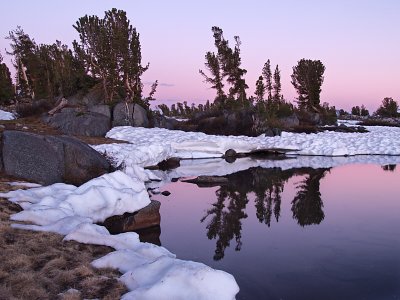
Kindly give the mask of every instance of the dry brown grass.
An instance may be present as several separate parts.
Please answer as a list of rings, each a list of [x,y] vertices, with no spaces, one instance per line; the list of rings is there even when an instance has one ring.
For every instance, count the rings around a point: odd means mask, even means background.
[[[0,252],[2,258],[0,262],[0,300],[5,299],[60,299],[71,300],[87,298],[110,299],[118,299],[126,290],[125,286],[117,280],[120,275],[116,270],[108,269],[95,269],[90,265],[91,261],[112,251],[110,247],[80,244],[76,242],[63,242],[60,235],[51,233],[27,231],[10,228],[9,215],[21,210],[19,206],[11,203],[7,200],[0,198]],[[18,188],[7,185],[4,178],[0,178],[0,192]]]

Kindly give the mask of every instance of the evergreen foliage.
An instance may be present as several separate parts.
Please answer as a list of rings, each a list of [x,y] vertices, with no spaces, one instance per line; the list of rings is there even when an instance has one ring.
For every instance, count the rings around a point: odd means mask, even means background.
[[[97,16],[90,16],[86,15],[80,18],[73,27],[78,31],[80,39],[80,43],[74,41],[74,49],[84,63],[86,68],[91,75],[101,80],[106,102],[111,102],[116,98],[124,97],[126,101],[144,101],[148,107],[148,101],[152,99],[156,88],[157,84],[153,85],[152,93],[149,97],[142,99],[143,84],[141,81],[141,75],[149,68],[149,64],[142,66],[141,45],[140,46],[139,34],[127,18],[126,11],[114,9],[105,12],[105,15],[102,19]]]
[[[210,83],[217,93],[215,101],[224,106],[228,100],[230,101],[239,101],[244,107],[247,103],[246,90],[248,86],[245,81],[244,76],[248,71],[241,67],[240,47],[241,43],[239,36],[234,36],[235,44],[234,48],[230,48],[228,40],[224,38],[222,29],[215,26],[212,29],[214,40],[214,44],[217,49],[217,53],[211,52],[207,52],[205,56],[206,61],[205,66],[211,75],[209,77],[203,70],[199,70],[199,73],[205,78],[205,82]],[[225,80],[230,86],[227,96],[223,89],[225,85]]]
[[[33,99],[52,98],[59,96],[69,96],[94,84],[87,75],[84,66],[67,46],[58,41],[51,45],[47,45],[43,44],[39,45],[25,33],[21,27],[17,27],[17,29],[10,32],[8,37],[12,51],[7,53],[14,56],[14,66],[16,69],[16,84],[17,96],[20,98],[29,98]]]
[[[264,66],[262,70],[262,75],[266,83],[266,88],[268,97],[267,98],[267,99],[270,103],[272,100],[272,75],[270,63],[270,60],[268,59]]]
[[[323,73],[324,75],[325,67],[321,61],[317,60],[301,59],[296,66],[293,67],[293,74],[291,75],[292,81],[291,81],[298,94],[298,105],[300,109],[311,111],[319,111],[320,105],[320,100],[321,86],[324,80]]]
[[[274,72],[274,76],[273,93],[273,101],[276,103],[280,101],[282,96],[281,93],[281,80],[280,71],[278,65],[277,65]]]
[[[399,112],[399,106],[397,102],[390,97],[385,97],[382,101],[382,103],[375,113],[375,115],[378,115],[384,117],[395,117],[399,116],[398,110]]]
[[[352,115],[357,116],[369,116],[369,112],[363,104],[360,108],[360,106],[356,106],[352,107],[351,112]]]
[[[256,102],[258,103],[263,101],[264,99],[265,94],[266,90],[266,86],[264,84],[262,75],[261,77],[260,75],[256,83],[255,96],[256,94]]]
[[[3,59],[2,55],[0,53],[0,104],[8,104],[10,100],[14,97],[14,88],[12,83],[11,74],[6,64],[2,63]]]

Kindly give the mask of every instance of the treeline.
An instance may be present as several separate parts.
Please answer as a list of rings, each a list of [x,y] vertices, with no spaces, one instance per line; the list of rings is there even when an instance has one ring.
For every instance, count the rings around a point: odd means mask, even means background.
[[[125,11],[113,9],[105,12],[104,18],[86,15],[78,20],[74,26],[79,35],[79,40],[72,43],[73,50],[58,40],[52,45],[39,44],[19,27],[9,33],[11,51],[6,53],[13,56],[13,62],[16,72],[14,89],[10,80],[9,70],[4,63],[0,65],[1,72],[0,77],[1,92],[0,99],[3,103],[11,98],[35,100],[40,99],[53,99],[57,97],[68,97],[80,91],[84,91],[97,84],[101,85],[105,103],[124,100],[128,102],[137,102],[149,108],[149,100],[152,100],[157,86],[157,81],[152,85],[151,92],[147,97],[143,97],[143,84],[140,77],[148,70],[150,64],[142,65],[141,48],[138,31],[130,24]],[[8,87],[3,89],[3,84]]]
[[[290,79],[298,94],[297,107],[285,99],[282,93],[281,74],[278,64],[272,71],[271,61],[267,60],[261,69],[261,73],[256,82],[254,95],[247,95],[248,85],[244,77],[248,71],[242,67],[241,54],[241,42],[239,37],[235,35],[233,47],[224,37],[222,29],[214,26],[212,30],[216,51],[208,51],[205,55],[205,70],[198,70],[204,80],[216,93],[215,100],[211,103],[187,106],[187,102],[178,103],[168,107],[164,104],[158,106],[164,115],[190,118],[204,112],[212,115],[218,112],[229,111],[250,110],[258,115],[258,119],[274,123],[276,119],[284,118],[292,115],[296,112],[305,112],[318,113],[331,122],[336,121],[336,109],[323,102],[321,106],[320,99],[321,88],[324,78],[325,66],[318,60],[301,59],[294,68]]]
[[[381,104],[376,111],[372,113],[372,116],[377,117],[388,117],[386,118],[395,117],[400,117],[399,108],[399,104],[393,98],[389,97],[385,97],[382,101]],[[365,117],[370,116],[370,113],[368,109],[363,105],[360,106],[356,106],[352,107],[350,114],[342,109],[339,111],[339,115],[344,116],[352,115],[355,116],[361,116]]]

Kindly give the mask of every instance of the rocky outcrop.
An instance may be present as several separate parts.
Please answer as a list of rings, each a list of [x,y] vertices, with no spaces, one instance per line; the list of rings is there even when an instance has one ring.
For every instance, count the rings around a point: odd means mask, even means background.
[[[164,128],[172,130],[176,128],[178,123],[180,122],[175,119],[170,117],[166,117],[162,115],[153,115],[150,123],[151,127]]]
[[[160,202],[155,200],[151,200],[151,203],[147,206],[134,213],[127,213],[121,216],[114,216],[109,218],[104,221],[103,225],[113,234],[119,233],[139,230],[155,226],[159,226],[161,218],[159,211],[161,204]]]
[[[292,114],[291,116],[280,118],[279,121],[281,123],[283,128],[292,128],[300,125],[300,121],[296,114]]]
[[[110,120],[111,120],[111,110],[109,105],[103,105],[99,104],[101,105],[95,105],[88,108],[88,111],[91,112],[101,114],[105,116]]]
[[[110,116],[107,117],[104,113],[100,113],[91,111],[82,111],[72,108],[65,108],[59,113],[57,113],[52,116],[49,115],[44,117],[43,120],[52,127],[56,128],[66,135],[89,136],[93,137],[98,136],[104,136],[111,128],[110,120]],[[106,111],[103,107],[102,110]]]
[[[93,87],[87,92],[81,92],[71,96],[67,98],[69,104],[72,105],[76,105],[81,106],[79,105],[88,106],[92,106],[105,103],[105,99],[104,92],[102,86],[99,84]]]
[[[147,116],[147,112],[144,108],[137,104],[121,102],[114,106],[113,113],[113,118],[112,125],[113,127],[118,126],[126,126],[145,127],[149,127],[149,120]]]
[[[32,181],[47,185],[58,182],[62,182],[79,185],[91,179],[102,175],[110,170],[110,165],[104,157],[92,148],[80,141],[74,138],[65,136],[49,136],[17,131],[4,131],[2,138],[2,154],[3,170],[6,174]]]

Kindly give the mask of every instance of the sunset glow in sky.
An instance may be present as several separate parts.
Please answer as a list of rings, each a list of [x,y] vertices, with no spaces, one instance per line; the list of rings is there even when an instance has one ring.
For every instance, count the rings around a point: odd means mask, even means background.
[[[291,101],[297,96],[290,82],[291,69],[301,58],[320,59],[326,67],[325,78],[321,100],[348,110],[351,106],[364,104],[371,110],[376,110],[384,97],[391,97],[400,102],[400,17],[400,0],[371,1],[367,0],[350,0],[330,1],[310,0],[256,1],[222,0],[186,1],[182,0],[126,1],[87,0],[29,1],[16,0],[2,2],[0,16],[0,50],[9,66],[11,57],[4,55],[9,43],[4,37],[19,25],[38,43],[52,43],[57,39],[69,45],[78,36],[72,25],[84,14],[103,16],[105,11],[115,7],[126,11],[129,18],[140,34],[142,48],[143,64],[150,62],[150,68],[142,78],[146,84],[158,79],[160,84],[155,98],[172,103],[176,101],[201,102],[214,99],[215,94],[203,80],[197,70],[204,69],[204,58],[206,51],[214,51],[211,27],[215,25],[223,29],[225,38],[233,44],[233,35],[240,36],[242,43],[242,66],[248,70],[246,80],[250,88],[247,94],[253,94],[255,83],[266,60],[270,59],[273,67],[280,65],[284,97]]]

